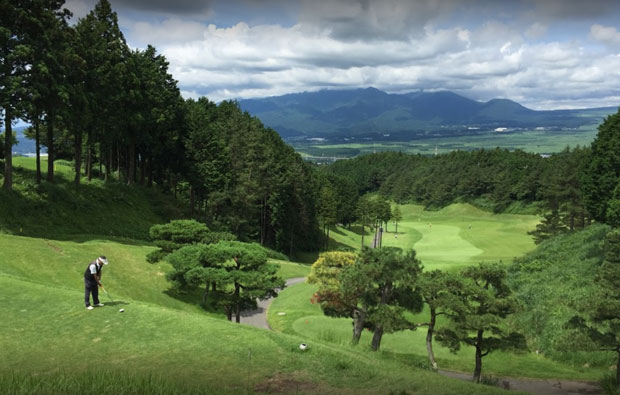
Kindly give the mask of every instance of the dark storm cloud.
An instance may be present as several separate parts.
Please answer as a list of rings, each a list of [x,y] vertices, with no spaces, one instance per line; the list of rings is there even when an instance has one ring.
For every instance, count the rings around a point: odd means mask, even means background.
[[[213,0],[128,0],[110,0],[113,7],[117,7],[132,10],[156,12],[180,16],[189,16],[199,14],[205,15],[211,9],[214,2]]]

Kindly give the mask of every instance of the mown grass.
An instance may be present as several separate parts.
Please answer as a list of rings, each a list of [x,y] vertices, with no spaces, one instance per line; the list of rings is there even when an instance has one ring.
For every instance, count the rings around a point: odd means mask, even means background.
[[[207,317],[203,315],[127,299],[124,313],[119,313],[115,305],[88,311],[73,301],[81,297],[81,291],[54,287],[0,275],[0,303],[3,317],[0,326],[0,382],[17,387],[21,393],[36,393],[42,382],[51,383],[63,393],[109,393],[103,387],[119,388],[126,380],[136,386],[146,385],[136,393],[149,393],[145,377],[165,377],[164,389],[176,387],[176,391],[161,393],[194,393],[193,388],[205,388],[216,392],[249,393],[271,391],[314,393],[370,394],[408,391],[414,393],[462,394],[494,393],[494,389],[481,387],[444,378],[401,362],[312,342],[308,351],[302,352],[297,347],[304,339],[298,336],[270,332]],[[104,372],[92,376],[92,371],[98,369]],[[119,376],[119,384],[111,384],[108,380],[114,381]]]
[[[535,250],[536,246],[527,232],[534,229],[539,220],[539,216],[489,213],[467,204],[454,204],[439,211],[425,211],[421,206],[411,205],[399,206],[403,216],[396,235],[394,225],[390,224],[383,240],[383,246],[394,246],[404,249],[414,248],[425,269],[454,270],[483,261],[501,261],[509,265],[515,258]],[[348,347],[352,333],[351,319],[337,319],[324,316],[319,306],[310,302],[316,288],[307,284],[299,284],[284,290],[273,303],[269,311],[269,323],[273,329],[286,333],[300,335],[308,341]],[[605,367],[599,364],[588,367],[581,361],[574,362],[567,359],[559,362],[546,358],[544,353],[535,353],[533,347],[532,352],[519,354],[496,352],[484,358],[483,373],[502,376],[542,378],[559,378],[581,380],[598,380],[605,372]],[[425,345],[426,329],[421,328],[416,331],[407,331],[385,335],[381,348],[383,354],[424,361],[427,355]],[[471,372],[474,367],[474,350],[466,347],[455,355],[435,342],[434,349],[440,368]],[[359,250],[361,242],[360,228],[355,226],[350,229],[338,228],[330,232],[332,248],[346,247]],[[364,352],[370,347],[371,333],[365,331],[360,345],[354,349]],[[564,244],[561,248],[565,255],[574,254],[577,261],[583,257]],[[428,311],[412,316],[415,322],[427,322]],[[373,235],[365,234],[365,246],[370,244]],[[543,289],[553,292],[553,288],[537,285]],[[440,317],[438,325],[444,323]],[[553,303],[561,305],[560,300]],[[522,281],[527,284],[525,276]]]
[[[394,223],[390,223],[383,237],[383,246],[393,246],[407,250],[413,247],[427,270],[438,268],[448,270],[485,261],[496,261],[511,262],[514,258],[533,250],[535,245],[531,236],[526,233],[534,229],[540,218],[534,215],[494,214],[477,208],[472,205],[457,203],[438,211],[426,211],[422,206],[409,204],[399,206],[403,219],[398,225],[398,234]],[[350,229],[338,227],[330,233],[330,248],[344,247],[359,250],[361,246],[361,227],[354,226]],[[364,238],[364,246],[370,246],[373,236],[372,231],[367,228]]]
[[[364,332],[359,345],[355,347],[349,346],[352,334],[352,320],[347,318],[333,318],[324,316],[319,306],[311,303],[310,299],[317,288],[306,283],[293,286],[282,291],[269,310],[269,324],[275,331],[301,336],[308,343],[318,342],[335,346],[347,347],[363,354],[369,353],[372,332]],[[597,380],[605,373],[605,369],[598,367],[589,368],[556,362],[531,352],[518,354],[501,352],[494,352],[483,359],[483,374],[502,376],[540,378],[559,378],[575,380]],[[420,361],[426,361],[426,350],[425,346],[426,328],[421,328],[415,331],[406,331],[383,335],[380,354]],[[470,372],[474,369],[474,349],[465,347],[455,355],[435,341],[434,350],[440,368]],[[426,311],[414,317],[414,322],[421,322],[426,319]],[[438,326],[443,323],[440,319]]]

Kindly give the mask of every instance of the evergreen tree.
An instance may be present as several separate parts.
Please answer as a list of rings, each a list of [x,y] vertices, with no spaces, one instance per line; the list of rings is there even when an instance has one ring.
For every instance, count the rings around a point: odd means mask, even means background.
[[[23,114],[23,99],[26,94],[24,87],[24,80],[28,68],[31,63],[32,51],[31,46],[32,42],[27,35],[25,22],[27,18],[29,1],[0,0],[0,113],[3,117],[4,134],[4,175],[3,188],[11,191],[13,182],[12,173],[12,152],[13,141],[12,122]]]
[[[438,270],[434,270],[430,272],[425,272],[420,275],[417,286],[423,301],[429,308],[429,322],[418,324],[419,326],[427,326],[426,346],[430,364],[433,370],[437,370],[437,365],[432,346],[433,336],[435,332],[437,323],[437,317],[443,315],[453,315],[464,310],[462,298],[460,296],[463,291],[463,285],[460,279],[456,276],[452,274]]]
[[[582,176],[583,188],[583,192],[587,209],[595,220],[605,222],[607,217],[607,213],[608,205],[618,181],[620,174],[620,110],[615,114],[608,116],[603,123],[599,126],[597,135],[591,145],[591,155],[589,159],[589,163]]]
[[[482,358],[495,350],[519,350],[527,348],[523,335],[513,332],[508,332],[503,321],[507,316],[516,312],[518,308],[518,301],[511,295],[511,291],[506,282],[506,270],[499,264],[483,264],[463,269],[461,274],[465,281],[463,291],[460,295],[461,301],[452,305],[456,307],[454,313],[449,316],[451,325],[437,331],[437,338],[440,343],[455,352],[459,350],[462,343],[475,347],[475,369],[473,375],[473,381],[479,383],[482,370]]]
[[[392,213],[392,219],[394,220],[395,224],[395,233],[398,233],[398,224],[401,220],[402,222],[402,214],[400,209],[398,205],[396,205]]]
[[[422,270],[421,263],[417,259],[413,250],[403,254],[401,250],[393,247],[388,247],[380,249],[364,249],[355,265],[351,266],[344,270],[342,279],[343,289],[350,287],[360,293],[361,304],[366,307],[367,312],[366,319],[372,326],[374,331],[371,348],[374,352],[379,350],[383,334],[406,329],[414,329],[415,325],[406,319],[404,314],[406,311],[419,312],[422,308],[422,302],[420,296],[415,287],[416,282]]]

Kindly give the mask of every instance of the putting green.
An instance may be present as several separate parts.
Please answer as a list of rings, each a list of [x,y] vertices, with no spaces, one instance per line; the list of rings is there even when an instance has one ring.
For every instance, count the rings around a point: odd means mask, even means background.
[[[476,256],[480,255],[484,252],[460,236],[461,229],[456,226],[446,225],[426,225],[419,223],[414,223],[413,228],[422,234],[422,239],[412,246],[416,250],[419,259],[423,262],[432,262],[434,266],[449,266],[458,265],[464,261],[469,261]],[[384,246],[397,245],[394,241],[398,239],[392,239],[390,233],[384,240]]]
[[[398,233],[395,232],[396,224],[390,223],[383,235],[382,245],[398,247],[405,250],[414,248],[426,269],[438,269],[448,270],[477,263],[483,261],[497,261],[510,262],[515,258],[533,250],[536,246],[528,232],[534,229],[541,218],[533,215],[496,214],[481,210],[468,204],[454,204],[438,211],[426,211],[421,205],[399,205],[403,218],[398,224]],[[349,228],[337,227],[330,232],[330,248],[346,247],[358,250],[362,244],[361,226],[353,226]],[[374,235],[372,230],[366,226],[364,236],[364,246],[370,246]]]

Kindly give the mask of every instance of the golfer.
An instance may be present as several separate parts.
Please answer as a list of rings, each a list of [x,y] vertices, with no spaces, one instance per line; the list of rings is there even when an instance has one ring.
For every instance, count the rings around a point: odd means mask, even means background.
[[[85,305],[88,310],[93,310],[94,306],[100,307],[105,305],[99,301],[98,294],[98,286],[102,286],[101,280],[102,270],[103,266],[108,264],[108,261],[105,256],[101,256],[89,264],[84,273],[85,295]],[[92,293],[93,305],[90,304],[90,295]]]

